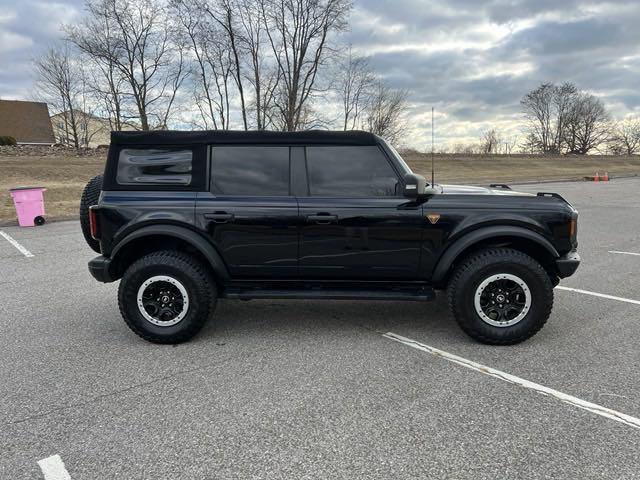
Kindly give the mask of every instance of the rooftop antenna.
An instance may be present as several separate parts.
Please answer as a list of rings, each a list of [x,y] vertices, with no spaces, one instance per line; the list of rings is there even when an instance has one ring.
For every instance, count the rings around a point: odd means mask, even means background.
[[[431,185],[434,187],[435,183],[434,176],[435,178],[434,169],[434,107],[432,107],[432,111],[431,134]]]

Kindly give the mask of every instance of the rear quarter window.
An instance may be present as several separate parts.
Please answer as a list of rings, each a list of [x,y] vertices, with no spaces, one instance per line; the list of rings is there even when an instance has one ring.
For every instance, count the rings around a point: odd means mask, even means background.
[[[117,185],[142,186],[148,185],[163,186],[191,186],[192,180],[193,151],[185,149],[144,149],[124,148],[119,153],[116,178]]]

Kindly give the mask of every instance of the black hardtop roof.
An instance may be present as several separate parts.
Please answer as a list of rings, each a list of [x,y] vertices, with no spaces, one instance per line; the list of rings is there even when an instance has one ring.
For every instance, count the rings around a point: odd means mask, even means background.
[[[314,144],[353,145],[376,145],[382,141],[377,135],[362,131],[340,131],[314,130],[294,132],[217,130],[195,131],[164,130],[162,131],[112,131],[111,136],[111,144],[126,146],[134,145],[139,146],[209,144]]]

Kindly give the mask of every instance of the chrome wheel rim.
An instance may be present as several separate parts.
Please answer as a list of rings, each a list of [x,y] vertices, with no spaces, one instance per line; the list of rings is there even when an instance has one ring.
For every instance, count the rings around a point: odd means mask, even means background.
[[[515,325],[525,317],[531,308],[532,298],[528,285],[519,277],[515,275],[503,273],[490,276],[480,283],[476,290],[474,297],[474,304],[476,312],[483,321],[490,325],[498,327],[507,327]]]
[[[137,293],[137,302],[138,308],[141,314],[146,320],[155,325],[165,327],[171,326],[176,324],[183,320],[187,313],[189,305],[189,297],[186,289],[182,283],[172,277],[164,275],[160,275],[151,277],[142,283]]]

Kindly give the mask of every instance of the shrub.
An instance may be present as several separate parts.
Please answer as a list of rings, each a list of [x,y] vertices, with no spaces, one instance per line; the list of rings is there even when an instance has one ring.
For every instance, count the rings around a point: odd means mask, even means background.
[[[0,136],[0,145],[10,145],[14,146],[17,145],[16,139],[14,137],[10,136]]]

